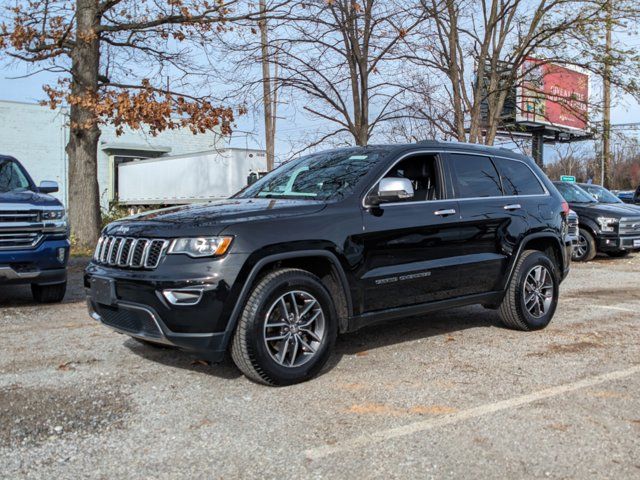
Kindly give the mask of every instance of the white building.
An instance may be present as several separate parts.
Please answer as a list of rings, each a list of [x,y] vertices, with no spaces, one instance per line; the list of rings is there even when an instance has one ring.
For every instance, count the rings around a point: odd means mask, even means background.
[[[37,184],[44,180],[53,180],[59,182],[60,190],[57,196],[66,206],[67,200],[68,163],[65,148],[68,138],[68,112],[66,108],[53,109],[35,104],[0,100],[0,154],[14,156],[25,166]],[[103,125],[98,150],[98,179],[101,197],[101,207],[107,208],[115,190],[117,165],[121,161],[133,158],[150,158],[169,154],[174,155],[221,149],[227,147],[228,139],[216,132],[195,135],[188,129],[173,130],[162,132],[155,137],[142,131],[126,130],[123,135],[117,136],[113,127]]]

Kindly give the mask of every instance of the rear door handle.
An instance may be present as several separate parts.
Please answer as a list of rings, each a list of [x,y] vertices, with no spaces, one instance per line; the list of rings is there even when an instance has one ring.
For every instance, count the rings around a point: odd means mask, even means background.
[[[440,210],[434,211],[434,214],[440,216],[444,216],[451,215],[456,213],[456,210],[454,209],[443,209],[445,210]]]
[[[520,209],[522,208],[520,204],[509,204],[502,207],[506,210],[515,210]]]

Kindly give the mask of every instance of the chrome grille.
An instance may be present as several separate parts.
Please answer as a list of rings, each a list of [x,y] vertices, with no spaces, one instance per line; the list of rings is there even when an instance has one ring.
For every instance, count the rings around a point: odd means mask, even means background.
[[[30,222],[38,222],[40,219],[40,215],[39,211],[31,210],[17,210],[13,211],[0,211],[0,223],[7,223]]]
[[[42,234],[39,232],[13,232],[9,233],[0,233],[0,250],[4,249],[23,248],[33,248],[39,243],[42,238]]]
[[[154,239],[136,238],[116,236],[102,236],[99,240],[94,255],[94,261],[105,265],[123,268],[134,268],[155,269],[158,265],[170,242],[164,239]]]
[[[570,215],[568,218],[568,234],[572,236],[577,236],[579,232],[579,223],[577,215]]]
[[[619,225],[619,235],[640,235],[640,217],[626,217],[621,219]]]

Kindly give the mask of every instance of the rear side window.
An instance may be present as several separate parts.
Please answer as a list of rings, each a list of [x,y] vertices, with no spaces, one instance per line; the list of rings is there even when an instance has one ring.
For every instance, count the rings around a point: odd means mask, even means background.
[[[518,195],[528,195],[545,194],[544,189],[535,175],[527,165],[518,161],[500,158],[495,158],[494,161],[500,172],[502,179],[502,183],[505,195],[511,196]]]
[[[456,198],[468,198],[485,197],[502,196],[499,176],[490,158],[485,156],[461,154],[450,154],[449,158],[452,171]]]

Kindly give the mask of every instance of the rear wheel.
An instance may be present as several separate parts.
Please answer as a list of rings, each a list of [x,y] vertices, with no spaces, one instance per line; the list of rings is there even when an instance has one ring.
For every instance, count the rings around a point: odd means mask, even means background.
[[[67,283],[63,281],[63,283],[51,285],[41,285],[33,284],[31,285],[32,295],[35,301],[42,303],[57,303],[62,301],[66,292]]]
[[[232,359],[245,376],[254,381],[270,385],[289,385],[310,379],[322,369],[329,357],[337,334],[337,316],[330,294],[317,277],[303,270],[293,269],[281,269],[268,274],[257,283],[248,299],[238,323],[231,346]]]
[[[499,313],[504,324],[510,328],[527,331],[545,328],[551,320],[555,312],[558,298],[558,282],[557,267],[549,257],[540,251],[526,250],[518,260],[506,294],[499,308]]]
[[[575,261],[589,261],[593,259],[596,255],[596,248],[595,241],[592,235],[586,229],[580,228],[579,231],[578,241],[573,250],[572,259]]]

